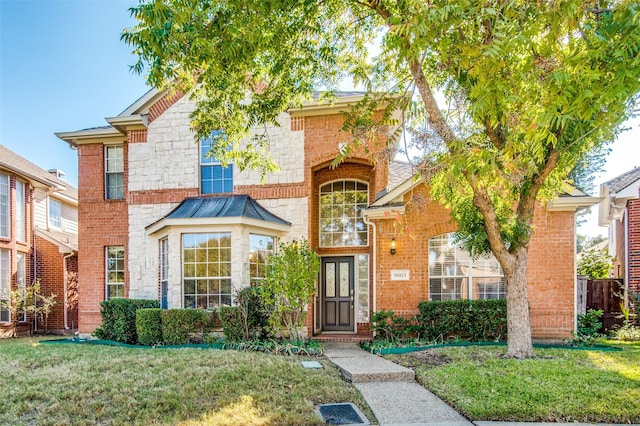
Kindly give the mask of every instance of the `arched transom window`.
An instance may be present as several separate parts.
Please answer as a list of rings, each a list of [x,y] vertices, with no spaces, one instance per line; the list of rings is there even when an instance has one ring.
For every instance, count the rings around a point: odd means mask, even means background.
[[[431,301],[466,299],[500,299],[506,297],[506,287],[503,272],[498,262],[493,255],[484,256],[474,259],[469,252],[456,245],[453,240],[453,234],[444,234],[429,239],[429,297]]]
[[[363,219],[362,212],[368,205],[368,187],[366,183],[350,180],[330,182],[320,187],[320,225],[319,234],[321,247],[368,246],[368,228]]]

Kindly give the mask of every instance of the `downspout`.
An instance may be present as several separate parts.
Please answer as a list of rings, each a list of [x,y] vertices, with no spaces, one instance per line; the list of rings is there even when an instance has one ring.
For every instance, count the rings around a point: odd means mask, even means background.
[[[367,216],[363,214],[363,219],[365,224],[372,227],[373,231],[373,255],[372,253],[373,261],[371,262],[372,268],[372,274],[373,278],[372,282],[373,292],[373,305],[370,311],[370,321],[371,319],[372,313],[377,311],[377,299],[376,295],[377,283],[377,228],[375,222],[370,222]],[[374,336],[375,338],[375,331]]]
[[[624,217],[624,224],[625,246],[625,257],[624,261],[625,269],[624,275],[625,297],[625,307],[628,308],[629,306],[629,222],[628,218],[630,210],[626,209]]]
[[[68,285],[67,272],[67,260],[74,255],[73,251],[63,257],[63,305],[64,327],[65,330],[69,330],[68,321],[67,290]]]

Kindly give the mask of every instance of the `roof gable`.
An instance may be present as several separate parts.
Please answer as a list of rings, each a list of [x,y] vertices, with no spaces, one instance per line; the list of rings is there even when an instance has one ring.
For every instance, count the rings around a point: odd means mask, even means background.
[[[640,167],[633,167],[635,168],[620,175],[602,184],[608,188],[610,194],[614,194],[619,192],[633,184],[640,181]]]

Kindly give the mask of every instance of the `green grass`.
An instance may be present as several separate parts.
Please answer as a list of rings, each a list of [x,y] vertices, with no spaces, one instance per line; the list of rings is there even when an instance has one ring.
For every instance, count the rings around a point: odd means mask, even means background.
[[[554,349],[537,349],[535,358],[527,360],[504,359],[505,348],[493,347],[471,347],[443,348],[405,355],[391,355],[386,357],[402,364],[415,368],[418,381],[469,418],[474,420],[584,422],[640,423],[640,344],[625,344],[623,352],[607,352]]]
[[[369,408],[355,388],[341,379],[340,375],[331,363],[321,360],[325,368],[321,370],[303,369],[300,364],[301,358],[242,352],[199,349],[137,349],[82,345],[39,345],[36,339],[0,339],[0,389],[4,389],[0,404],[0,424],[146,424],[279,425],[322,424],[314,414],[314,404],[337,402],[355,402],[370,419],[374,418]]]

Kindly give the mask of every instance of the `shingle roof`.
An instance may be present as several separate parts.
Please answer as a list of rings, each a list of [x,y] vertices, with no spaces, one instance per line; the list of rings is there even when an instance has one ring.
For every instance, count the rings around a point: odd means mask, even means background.
[[[17,174],[36,181],[51,187],[65,187],[64,195],[77,200],[77,189],[65,181],[41,168],[10,150],[4,146],[0,144],[0,166],[10,170]]]
[[[635,168],[604,183],[603,185],[609,187],[609,193],[617,193],[619,192],[640,179],[640,167],[635,167]]]
[[[231,217],[245,217],[255,219],[286,225],[292,224],[271,213],[263,207],[257,202],[247,195],[230,195],[226,196],[191,197],[186,199],[165,217],[167,219],[202,218]]]
[[[416,173],[411,163],[406,162],[396,161],[389,161],[389,174],[388,179],[387,192],[395,188],[410,178]]]

